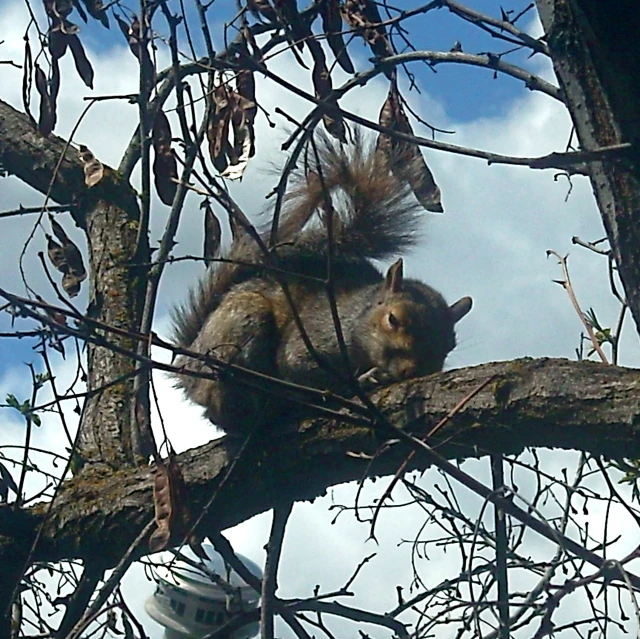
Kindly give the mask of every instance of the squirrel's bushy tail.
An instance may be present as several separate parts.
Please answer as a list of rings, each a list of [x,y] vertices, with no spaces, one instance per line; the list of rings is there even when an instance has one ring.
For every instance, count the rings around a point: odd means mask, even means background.
[[[337,144],[325,135],[317,135],[307,149],[304,166],[295,177],[294,187],[287,196],[286,208],[279,228],[278,239],[283,242],[291,241],[310,253],[327,255],[329,240],[326,226],[328,195],[333,209],[333,253],[338,257],[360,259],[385,259],[397,256],[416,243],[419,218],[423,208],[413,194],[409,185],[410,172],[419,170],[404,156],[390,157],[376,150],[375,144],[364,139],[361,133],[356,130],[352,145]],[[315,211],[320,213],[320,224],[311,220]]]

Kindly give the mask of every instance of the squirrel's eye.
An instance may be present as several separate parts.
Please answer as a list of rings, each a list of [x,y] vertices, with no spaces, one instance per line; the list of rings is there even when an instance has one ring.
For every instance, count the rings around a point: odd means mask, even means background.
[[[390,327],[394,328],[398,328],[400,325],[400,323],[398,319],[394,314],[393,312],[389,312],[387,317],[388,321]]]

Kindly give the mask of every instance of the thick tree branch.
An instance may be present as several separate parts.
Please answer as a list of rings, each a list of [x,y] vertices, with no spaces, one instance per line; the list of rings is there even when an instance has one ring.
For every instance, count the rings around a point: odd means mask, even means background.
[[[559,101],[563,101],[562,93],[559,88],[523,68],[511,64],[504,61],[497,55],[483,54],[478,55],[461,52],[449,52],[420,50],[406,52],[386,58],[379,63],[384,69],[390,65],[396,66],[414,61],[423,60],[433,67],[446,63],[460,64],[484,68],[510,76],[523,82],[528,89],[541,92]],[[359,76],[367,75],[366,71]]]
[[[491,375],[496,380],[477,396],[440,431],[435,449],[448,458],[461,458],[495,452],[514,454],[528,446],[576,449],[616,458],[640,456],[640,442],[635,434],[640,423],[640,409],[637,400],[640,384],[637,371],[587,362],[571,362],[567,360],[516,360],[463,369],[401,383],[378,391],[374,397],[392,423],[425,433],[466,394]],[[233,477],[225,483],[201,524],[201,530],[228,528],[286,500],[309,500],[323,494],[329,486],[361,478],[369,470],[369,457],[377,452],[379,441],[369,428],[339,425],[334,421],[317,418],[304,421],[299,434],[288,433],[272,440],[274,444],[237,466]],[[114,564],[153,515],[152,474],[151,468],[114,471],[96,470],[84,473],[66,484],[55,502],[34,557],[40,559],[103,557],[106,562]],[[189,486],[191,512],[199,514],[224,477],[229,464],[222,439],[179,455],[178,460]],[[39,506],[26,513],[0,508],[0,564],[8,557],[25,556],[45,509]],[[370,471],[378,475],[393,474],[408,452],[404,446],[395,446],[374,461]],[[427,466],[421,454],[415,455],[415,467]],[[185,531],[177,531],[176,543]]]
[[[135,195],[129,184],[121,179],[118,173],[107,167],[103,178],[96,186],[89,188],[85,185],[83,169],[77,150],[60,137],[51,135],[45,139],[32,124],[27,115],[0,100],[0,164],[10,175],[14,175],[27,184],[57,203],[63,204],[74,203],[85,208],[89,204],[101,199],[110,204],[117,204],[125,208],[137,207]],[[84,226],[84,221],[76,214],[76,222],[80,226]]]

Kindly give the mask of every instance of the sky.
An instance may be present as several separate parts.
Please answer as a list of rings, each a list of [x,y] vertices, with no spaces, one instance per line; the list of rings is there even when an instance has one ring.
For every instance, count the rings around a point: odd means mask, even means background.
[[[570,180],[554,172],[499,165],[425,149],[424,155],[443,193],[444,215],[425,215],[423,236],[418,247],[405,258],[406,273],[439,289],[451,303],[465,294],[474,297],[474,309],[459,325],[458,346],[448,359],[448,369],[522,357],[575,357],[582,326],[563,289],[554,282],[563,276],[556,260],[545,255],[549,249],[569,257],[569,267],[576,294],[584,309],[594,308],[603,326],[615,326],[619,309],[609,290],[605,258],[571,244],[572,236],[594,242],[605,235],[587,179],[576,175]],[[379,553],[361,574],[357,597],[345,603],[385,611],[395,605],[395,585],[408,583],[408,545],[401,542],[417,535],[424,520],[413,510],[382,516],[379,547],[367,540],[369,530],[347,510],[333,523],[337,504],[353,504],[354,486],[337,487],[313,504],[297,503],[288,532],[280,577],[282,596],[299,597],[311,594],[316,583],[329,592],[345,582],[365,553]],[[437,73],[415,65],[422,93],[407,93],[412,108],[433,125],[456,134],[438,137],[443,141],[505,154],[532,157],[566,149],[572,125],[563,107],[549,97],[527,90],[514,78],[493,78],[491,72],[452,65],[438,67]],[[138,71],[135,60],[115,31],[89,25],[81,34],[97,76],[92,93],[79,81],[69,59],[63,60],[58,135],[69,136],[85,106],[84,96],[135,92]],[[257,94],[261,105],[277,125],[271,130],[261,114],[257,122],[257,152],[241,182],[229,186],[243,210],[256,214],[267,206],[264,198],[278,179],[273,169],[286,160],[280,146],[291,126],[274,113],[279,104],[301,119],[310,107],[303,100],[289,96],[267,81],[259,80]],[[19,268],[21,248],[33,233],[22,262],[29,284],[47,299],[55,299],[35,256],[44,248],[44,234],[36,216],[1,219],[0,286],[24,294]],[[116,167],[135,126],[135,108],[120,101],[110,101],[91,108],[75,132],[74,141],[87,145],[102,162]],[[174,388],[165,376],[155,376],[162,416],[174,448],[180,451],[213,439],[217,431]],[[448,50],[457,39],[468,53],[507,49],[441,10],[415,22],[418,48]],[[0,402],[10,392],[21,398],[29,384],[28,363],[41,366],[30,342],[0,339]],[[154,330],[165,337],[170,331],[170,308],[184,298],[186,288],[200,275],[201,267],[185,261],[168,269],[163,281]],[[26,13],[22,1],[6,0],[0,5],[0,24],[17,25],[1,37],[0,60],[21,61]],[[227,532],[237,550],[260,564],[271,521],[266,513]],[[341,104],[352,112],[375,120],[388,88],[381,78],[350,94]],[[176,254],[195,254],[201,250],[201,221],[196,198],[189,201],[177,237]],[[431,587],[455,572],[455,560],[439,547],[417,562],[422,579]],[[13,178],[3,178],[0,190],[0,211],[42,204],[42,198]],[[24,427],[16,412],[0,408],[0,453],[10,457],[24,439]],[[20,108],[21,72],[8,65],[0,65],[0,98]],[[46,415],[33,443],[41,448],[62,450],[66,442],[60,423]],[[138,567],[126,579],[123,590],[142,619],[143,600],[153,590]],[[274,62],[273,70],[282,72],[293,84],[309,89],[308,73],[284,56]],[[640,362],[637,343],[630,320],[622,340],[620,364],[634,366]],[[59,388],[65,388],[74,379],[73,357],[52,359]],[[530,59],[519,53],[513,59],[552,82],[551,67],[538,56]],[[575,464],[576,454],[551,454],[545,456],[550,475]],[[154,198],[151,240],[157,242],[163,230],[167,209]],[[488,480],[488,461],[466,461],[463,467],[481,479]],[[368,68],[368,50],[355,48],[353,55],[358,68]],[[222,23],[236,4],[220,0],[216,20]],[[461,490],[460,499],[471,509],[481,509],[477,499]],[[380,495],[383,481],[365,487],[366,500]],[[521,23],[535,36],[541,31],[532,14]],[[434,470],[420,480],[426,485],[445,485]],[[494,13],[497,5],[488,1],[469,3],[476,8]],[[64,228],[82,245],[82,235],[63,217]],[[54,475],[59,471],[44,454],[37,461]],[[545,543],[531,535],[530,549],[545,552]],[[144,622],[153,639],[160,636],[157,625]],[[70,405],[66,414],[72,427],[77,417]],[[9,317],[1,318],[0,331],[9,329]],[[42,479],[33,481],[32,491],[45,486]],[[344,636],[358,636],[351,626]],[[81,308],[86,300],[84,292],[77,303]],[[590,515],[598,522],[597,508]]]

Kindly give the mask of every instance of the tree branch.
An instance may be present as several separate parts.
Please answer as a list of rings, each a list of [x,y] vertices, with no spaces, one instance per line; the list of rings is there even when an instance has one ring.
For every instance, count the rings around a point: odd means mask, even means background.
[[[488,376],[495,375],[497,380],[466,405],[440,432],[434,444],[439,453],[451,459],[480,456],[492,452],[515,454],[527,446],[575,449],[616,458],[640,456],[640,443],[636,435],[640,412],[637,402],[638,382],[637,371],[587,362],[546,359],[493,363],[408,381],[379,390],[373,397],[391,423],[425,433],[456,403]],[[288,500],[309,500],[323,494],[328,486],[361,479],[380,444],[369,428],[341,425],[334,420],[314,418],[304,421],[298,434],[288,433],[273,439],[274,447],[259,452],[260,460],[248,460],[236,469],[233,481],[226,482],[200,524],[203,530],[223,530]],[[34,556],[41,561],[77,557],[87,560],[100,555],[110,566],[116,563],[142,528],[153,517],[152,468],[118,470],[91,469],[65,484],[53,505]],[[189,486],[191,512],[200,512],[224,477],[229,464],[224,438],[181,454],[177,458]],[[0,506],[0,564],[10,557],[25,556],[46,509],[42,504],[25,513]],[[377,475],[393,474],[408,451],[398,444],[376,459],[370,471]],[[426,467],[424,457],[418,453],[413,467]],[[180,542],[185,531],[175,530],[173,541]],[[279,487],[277,496],[268,488],[276,482]]]
[[[55,135],[44,138],[32,124],[27,116],[0,99],[0,163],[9,174],[17,176],[21,180],[44,195],[48,194],[50,199],[60,204],[94,202],[98,200],[128,208],[137,207],[135,195],[128,182],[122,180],[114,170],[105,165],[105,175],[98,184],[90,188],[85,185],[83,167],[78,152],[63,139]],[[84,220],[78,218],[76,210],[76,222],[80,226],[84,226]]]

